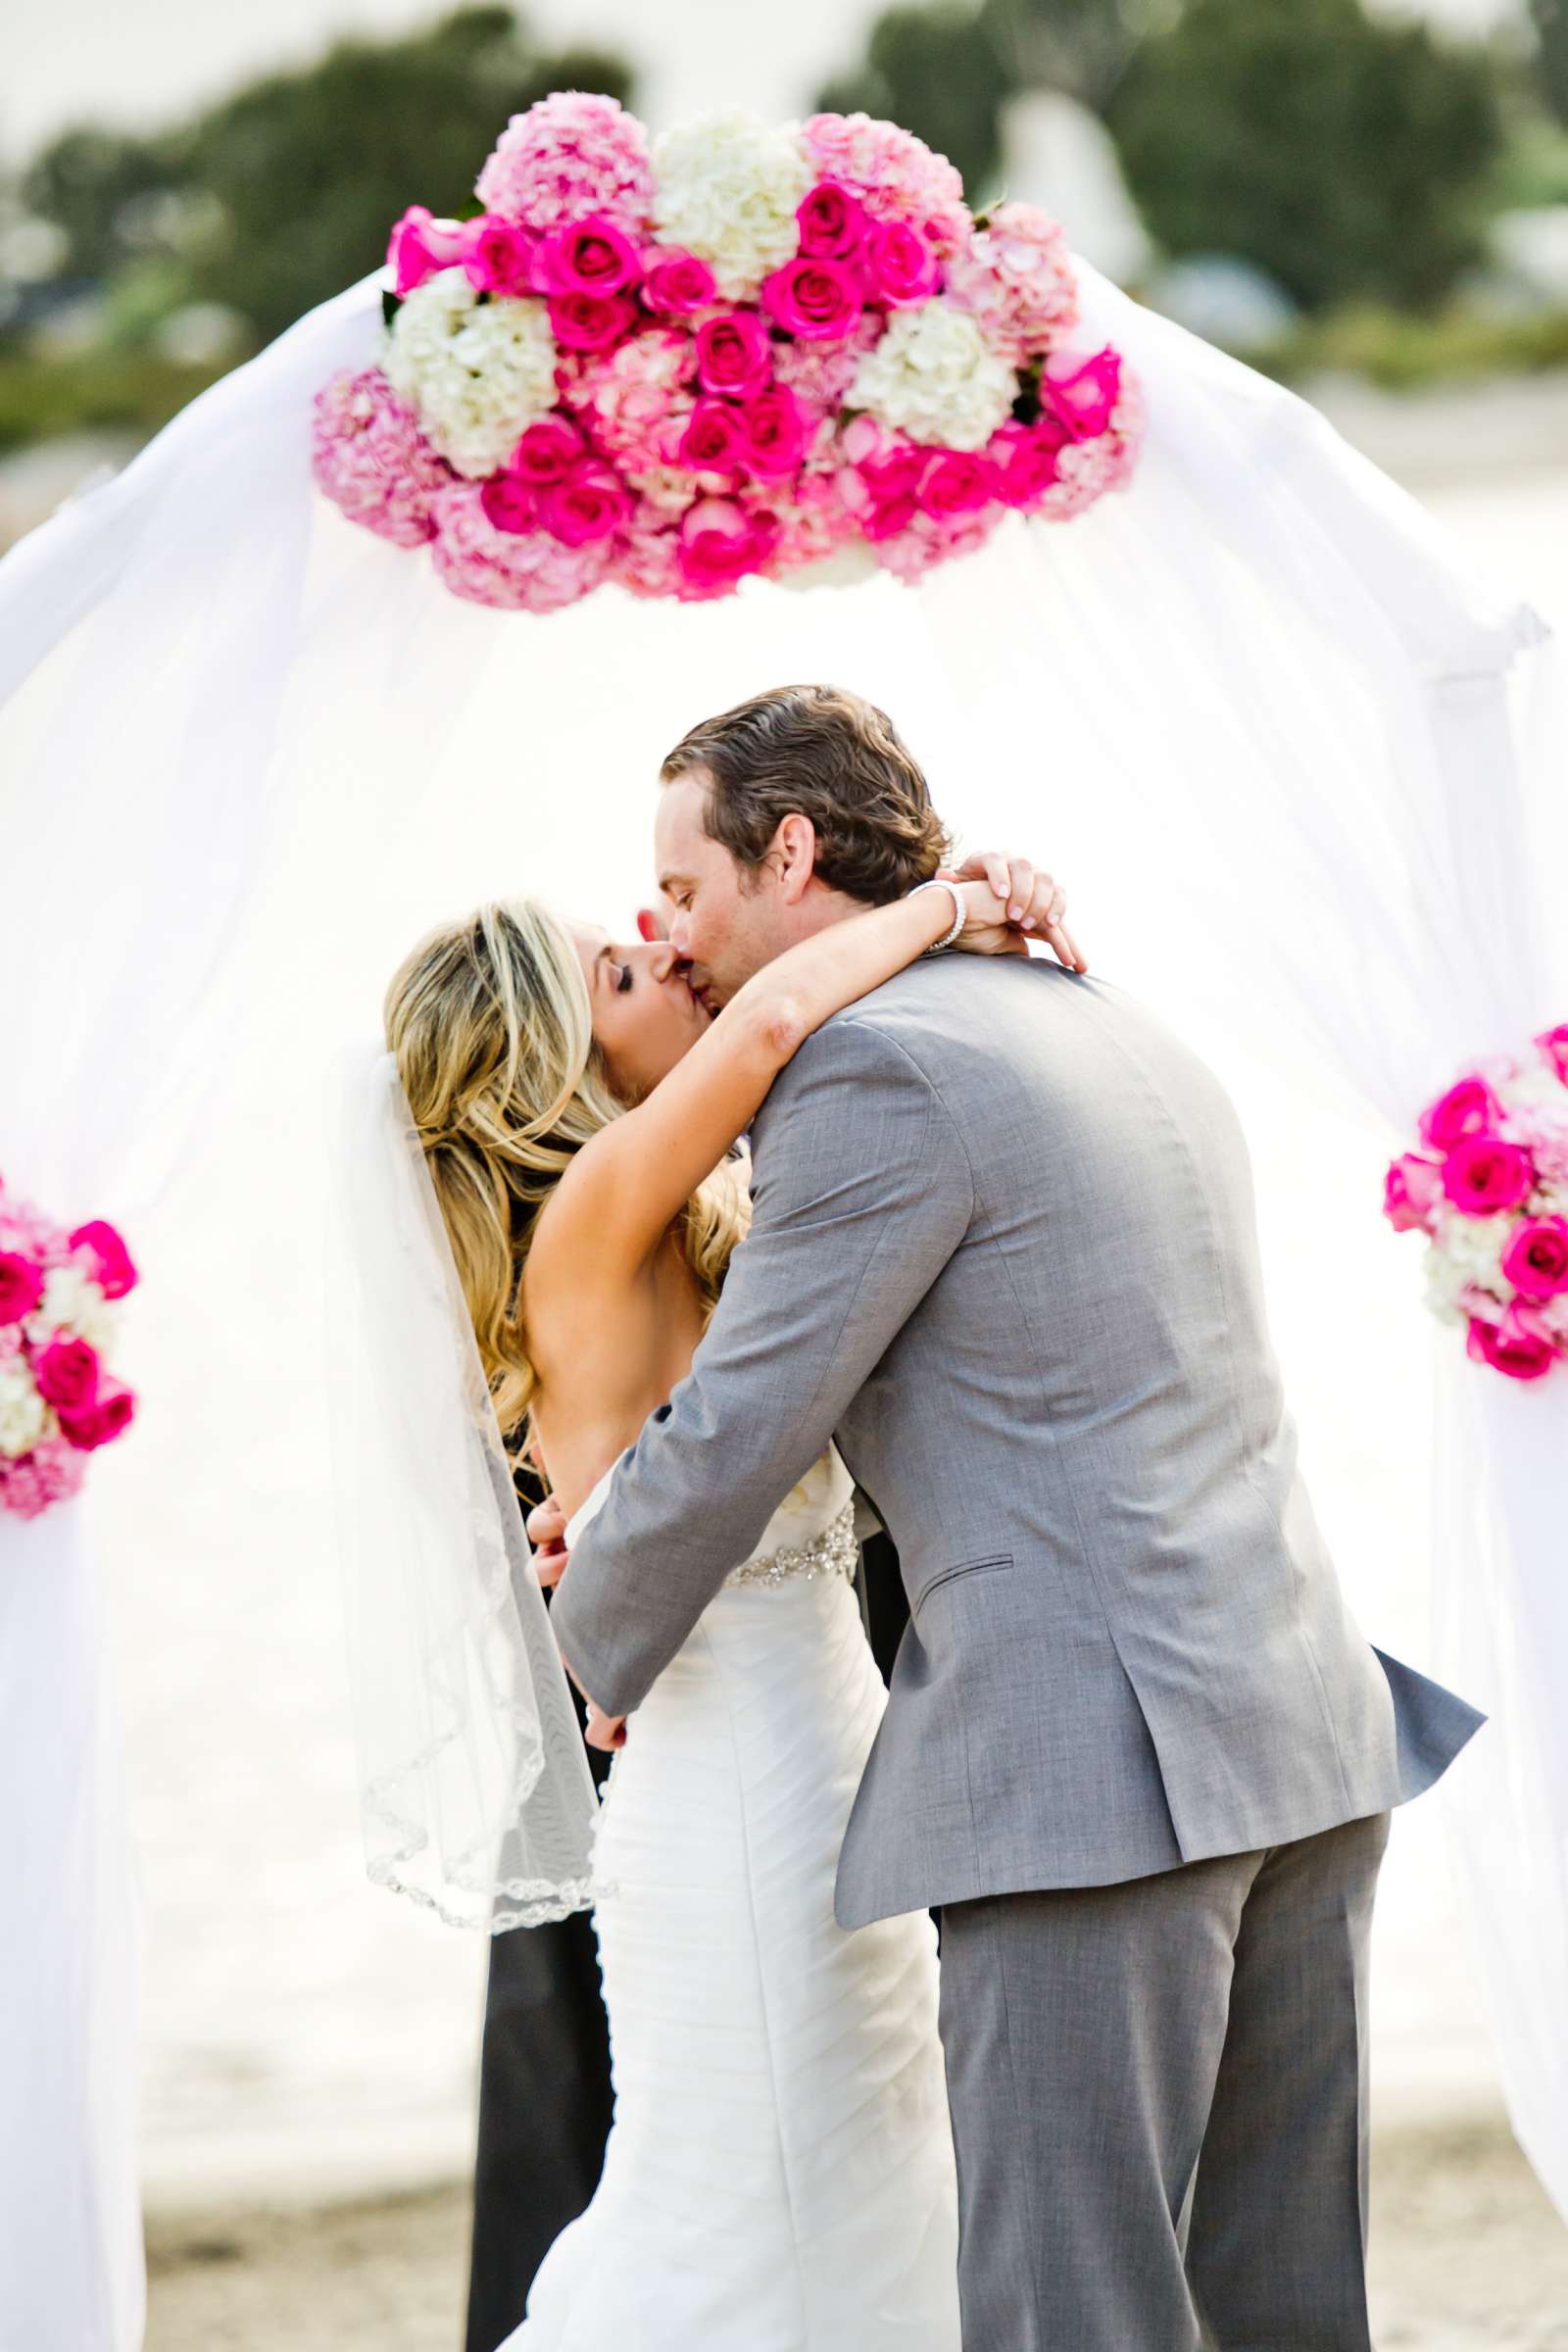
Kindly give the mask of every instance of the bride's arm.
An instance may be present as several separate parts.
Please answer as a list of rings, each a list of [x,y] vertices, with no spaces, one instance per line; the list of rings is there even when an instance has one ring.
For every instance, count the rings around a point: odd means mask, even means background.
[[[955,911],[950,889],[939,887],[848,918],[783,953],[746,983],[688,1054],[642,1103],[602,1131],[577,1154],[541,1218],[530,1259],[536,1278],[556,1270],[575,1281],[585,1270],[619,1284],[651,1257],[682,1206],[751,1123],[782,1066],[823,1022],[905,968],[949,932]],[[988,880],[953,883],[966,904],[965,945],[996,953],[1007,946],[1006,908]]]

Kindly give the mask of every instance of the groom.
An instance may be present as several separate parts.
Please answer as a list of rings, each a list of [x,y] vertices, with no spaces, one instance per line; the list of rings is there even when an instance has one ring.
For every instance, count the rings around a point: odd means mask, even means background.
[[[845,1928],[935,1903],[943,1909],[942,2030],[958,2164],[965,2352],[1147,2352],[1365,2347],[1366,1945],[1389,1811],[1436,1780],[1480,1721],[1462,1701],[1368,1646],[1349,1618],[1307,1500],[1264,1322],[1247,1153],[1232,1109],[1208,1071],[1132,999],[1044,961],[934,956],[829,1020],[783,1070],[753,1128],[756,1216],[690,1374],[622,1460],[604,1509],[581,1536],[554,1606],[560,1644],[586,1692],[612,1716],[634,1711],[781,1499],[832,1438],[897,1543],[912,1617],[842,1850],[836,1911]],[[765,694],[694,729],[665,760],[655,837],[673,940],[715,1007],[791,943],[927,877],[939,840],[923,776],[884,715],[850,694],[811,685]]]

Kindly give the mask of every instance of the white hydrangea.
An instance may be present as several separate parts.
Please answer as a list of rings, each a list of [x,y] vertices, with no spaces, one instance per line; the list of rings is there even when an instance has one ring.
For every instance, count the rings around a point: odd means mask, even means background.
[[[393,319],[384,366],[389,381],[416,408],[429,441],[459,473],[471,478],[487,477],[505,462],[523,430],[555,407],[558,353],[545,303],[528,297],[481,296],[460,267],[436,272],[409,294]]]
[[[755,294],[764,278],[795,257],[800,243],[796,210],[817,177],[796,126],[770,127],[743,111],[714,114],[662,133],[653,149],[656,189],[652,219],[662,242],[690,251],[710,265],[720,293],[732,302]]]
[[[48,1411],[34,1385],[29,1370],[19,1361],[0,1364],[0,1454],[14,1458],[27,1452],[45,1433]]]
[[[117,1326],[116,1312],[98,1285],[76,1265],[62,1265],[48,1270],[42,1297],[27,1325],[29,1337],[36,1343],[45,1343],[52,1332],[62,1329],[86,1341],[106,1361],[110,1356]]]
[[[1457,1213],[1446,1217],[1425,1261],[1428,1305],[1443,1321],[1459,1324],[1469,1319],[1459,1303],[1460,1294],[1473,1285],[1506,1298],[1512,1289],[1501,1272],[1501,1259],[1516,1223],[1507,1213],[1479,1218]]]
[[[1018,390],[1015,370],[990,347],[977,320],[939,298],[894,316],[879,342],[864,357],[845,397],[847,407],[867,411],[879,421],[917,440],[962,451],[980,450],[1009,415]]]

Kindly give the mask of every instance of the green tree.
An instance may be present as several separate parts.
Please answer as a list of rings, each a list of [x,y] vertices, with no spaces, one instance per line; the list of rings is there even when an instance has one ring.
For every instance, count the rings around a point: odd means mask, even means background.
[[[64,230],[69,244],[59,274],[63,277],[105,277],[130,260],[157,235],[158,202],[183,185],[184,170],[167,141],[82,125],[59,136],[22,175],[20,191],[24,210]]]
[[[971,202],[980,202],[994,187],[999,164],[999,111],[1010,83],[988,25],[978,19],[974,7],[949,2],[938,6],[897,6],[874,23],[862,65],[824,87],[817,102],[823,110],[848,113],[859,110],[901,123],[954,163],[963,177]]]
[[[154,254],[179,266],[169,277],[170,299],[201,298],[232,305],[265,340],[302,312],[378,265],[391,223],[411,201],[450,214],[469,203],[476,172],[508,118],[556,88],[577,87],[628,99],[632,75],[621,60],[590,50],[541,51],[510,7],[475,5],[395,40],[343,40],[312,67],[260,78],[186,125],[155,141],[127,141],[81,129],[55,143],[26,175],[23,194],[32,210],[69,229],[74,270],[110,280]]]
[[[1530,0],[1530,12],[1535,30],[1541,84],[1552,112],[1560,122],[1568,125],[1568,0]]]
[[[1438,304],[1481,250],[1486,181],[1499,151],[1502,129],[1493,61],[1483,49],[1446,46],[1422,25],[1369,15],[1356,0],[1192,0],[1176,24],[1139,49],[1110,104],[1109,121],[1131,187],[1155,237],[1170,253],[1226,252],[1261,266],[1308,311],[1368,298],[1418,311]]]

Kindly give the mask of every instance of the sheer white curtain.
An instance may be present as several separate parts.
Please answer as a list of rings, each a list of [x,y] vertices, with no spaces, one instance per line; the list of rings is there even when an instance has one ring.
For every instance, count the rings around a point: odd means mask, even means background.
[[[416,932],[478,897],[529,888],[586,913],[624,911],[643,889],[656,760],[695,716],[788,677],[838,677],[889,706],[926,760],[944,808],[968,838],[1038,846],[1097,907],[1100,968],[1159,997],[1210,1048],[1287,1056],[1403,1144],[1416,1109],[1465,1060],[1564,1017],[1561,742],[1535,616],[1480,586],[1424,516],[1296,402],[1085,276],[1090,316],[1146,375],[1151,442],[1131,491],[1061,529],[1017,527],[910,593],[886,580],[805,596],[760,586],[713,607],[640,606],[608,592],[547,620],[462,606],[416,558],[359,533],[311,493],[305,425],[315,385],[374,342],[377,289],[353,288],[193,406],[120,479],[64,513],[0,565],[0,829],[8,862],[0,975],[26,1018],[0,1026],[0,1167],[63,1215],[109,1214],[130,1232],[144,1268],[140,1326],[191,1314],[191,1349],[147,1347],[170,1367],[115,1499],[145,1514],[177,1489],[182,1526],[219,1528],[268,1444],[267,1522],[294,1559],[331,1564],[331,1468],[323,1442],[333,1354],[319,1241],[328,1224],[320,1131],[326,1072],[345,1040],[373,1035],[383,980]],[[1436,1516],[1440,1667],[1497,1718],[1454,1776],[1454,1813],[1484,1930],[1508,2095],[1521,2136],[1568,2212],[1568,2022],[1562,2014],[1568,1771],[1549,1698],[1568,1667],[1559,1568],[1568,1470],[1563,1391],[1520,1394],[1446,1355],[1457,1429],[1440,1455],[1460,1498]],[[46,1893],[70,1928],[80,2014],[130,1984],[120,1815],[113,1801],[68,1882],[38,1885],[39,1856],[65,1852],[81,1762],[0,1721],[0,1770],[33,1822],[15,1917]],[[24,1533],[0,1524],[0,1593],[29,1595],[22,1640],[80,1704],[83,1743],[98,1741],[96,1625],[55,1564],[80,1545],[93,1495]],[[127,2094],[89,2126],[61,2093],[58,2130],[102,2188],[83,2230],[122,2245],[132,2190],[124,2117],[134,2059],[122,2035],[107,2062]],[[1,1990],[61,2037],[61,2079],[89,2080],[83,2040],[46,1991],[50,1956],[19,1938]],[[39,2352],[131,2343],[136,2306],[127,2286],[111,2325],[27,2333]],[[193,1227],[225,1250],[215,1310],[190,1308]],[[0,2186],[20,2176],[37,2122],[1,2109]],[[116,1558],[124,1531],[100,1510],[102,1550]],[[1353,1299],[1324,1303],[1355,1342]]]

